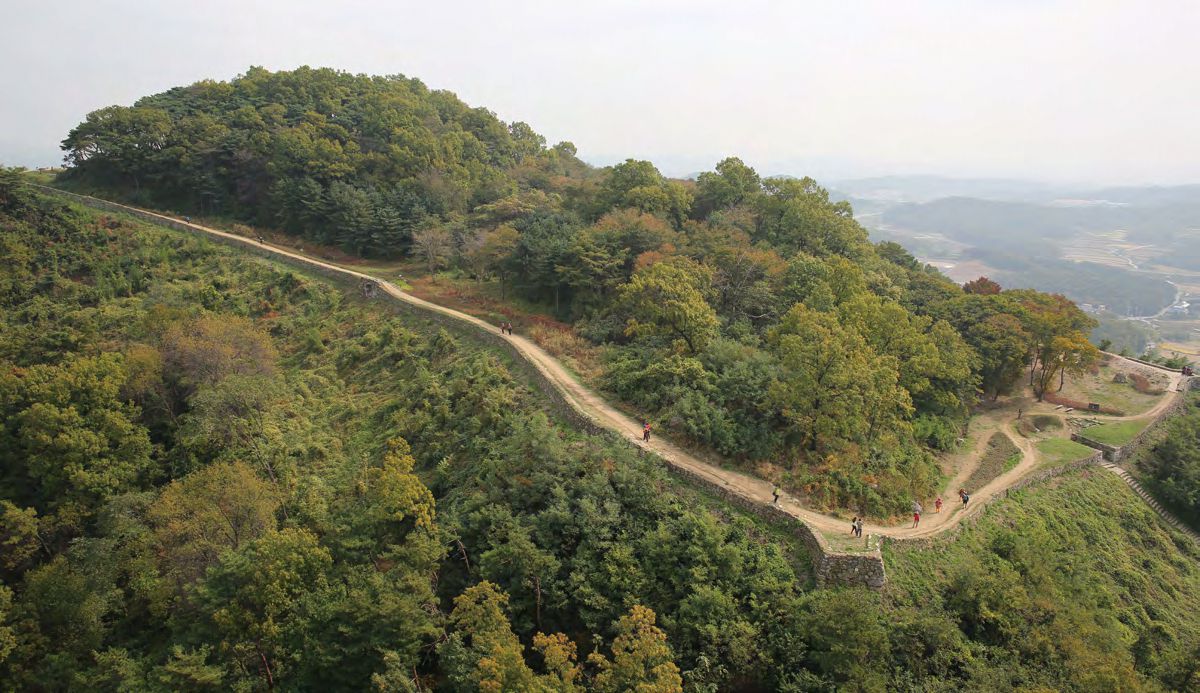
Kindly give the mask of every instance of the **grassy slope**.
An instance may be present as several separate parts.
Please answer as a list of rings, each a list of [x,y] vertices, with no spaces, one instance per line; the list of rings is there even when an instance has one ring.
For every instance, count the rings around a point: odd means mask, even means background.
[[[1135,415],[1148,410],[1158,402],[1160,395],[1151,395],[1138,392],[1130,383],[1113,383],[1113,377],[1119,372],[1124,372],[1128,369],[1117,369],[1109,365],[1101,365],[1097,373],[1071,377],[1060,394],[1069,398],[1089,402],[1094,402],[1123,411],[1127,415]]]
[[[891,543],[886,546],[892,597],[901,602],[939,601],[938,590],[961,567],[989,549],[997,537],[1014,533],[1038,541],[1048,554],[1087,556],[1097,584],[1115,591],[1127,607],[1156,594],[1164,599],[1159,606],[1166,614],[1191,615],[1194,627],[1200,630],[1200,604],[1180,602],[1191,599],[1187,592],[1200,593],[1200,547],[1169,529],[1119,478],[1102,470],[1087,470],[1068,474],[1018,492],[993,504],[979,521],[964,528],[956,537],[938,542],[935,548],[917,548],[907,543]]]
[[[1184,666],[1200,642],[1200,546],[1170,529],[1115,476],[1095,469],[1068,474],[1017,493],[993,505],[979,521],[930,548],[896,543],[885,547],[891,604],[942,613],[967,629],[978,626],[963,621],[976,619],[1002,625],[1011,613],[1012,634],[990,636],[1018,648],[1032,659],[1042,654],[1038,648],[1057,649],[1070,666],[1086,666],[1086,656],[1072,662],[1069,653],[1074,638],[1085,638],[1092,646],[1111,649],[1105,660],[1114,663],[1127,662],[1131,656],[1142,671]],[[1171,641],[1172,665],[1159,662],[1149,642]],[[979,599],[981,575],[995,576],[992,598]],[[1090,674],[1080,668],[1069,683],[1073,686]]]

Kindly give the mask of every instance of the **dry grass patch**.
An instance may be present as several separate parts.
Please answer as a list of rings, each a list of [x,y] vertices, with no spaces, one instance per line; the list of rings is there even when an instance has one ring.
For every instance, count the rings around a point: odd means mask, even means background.
[[[529,336],[538,345],[560,361],[586,381],[594,381],[601,375],[602,369],[597,348],[574,332],[571,328],[554,324],[548,321],[537,321],[529,329]]]

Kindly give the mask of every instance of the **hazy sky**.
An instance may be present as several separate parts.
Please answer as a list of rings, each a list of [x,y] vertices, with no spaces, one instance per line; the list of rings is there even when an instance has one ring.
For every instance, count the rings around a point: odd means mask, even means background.
[[[205,78],[229,79],[254,64],[280,70],[306,64],[374,74],[406,74],[495,111],[506,120],[525,120],[553,141],[569,138],[592,163],[647,157],[675,176],[706,169],[726,155],[737,154],[765,173],[813,174],[824,178],[891,173],[934,173],[1098,182],[1200,182],[1200,2],[998,1],[709,2],[705,0],[451,2],[252,0],[0,0],[0,162],[34,166],[60,162],[58,143],[88,111]]]

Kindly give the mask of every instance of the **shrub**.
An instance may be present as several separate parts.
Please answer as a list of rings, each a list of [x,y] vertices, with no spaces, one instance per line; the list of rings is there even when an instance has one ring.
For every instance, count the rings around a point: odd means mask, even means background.
[[[586,380],[591,381],[598,377],[602,371],[597,356],[597,349],[571,329],[538,321],[529,330],[529,336],[539,346],[560,360]]]
[[[1170,423],[1166,437],[1151,450],[1141,463],[1152,479],[1152,485],[1157,494],[1196,526],[1200,526],[1200,414],[1192,413],[1186,416],[1177,418]]]
[[[1145,376],[1140,373],[1133,372],[1129,374],[1129,379],[1130,383],[1135,390],[1140,393],[1150,395],[1160,395],[1164,394],[1164,390],[1156,386]]]

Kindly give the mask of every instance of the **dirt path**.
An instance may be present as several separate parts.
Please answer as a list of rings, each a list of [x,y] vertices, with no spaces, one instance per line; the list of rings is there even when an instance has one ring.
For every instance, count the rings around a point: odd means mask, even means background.
[[[926,509],[920,527],[865,524],[863,532],[894,538],[916,538],[932,536],[951,529],[967,518],[978,514],[990,499],[1002,493],[1038,465],[1040,457],[1034,445],[1013,430],[1012,411],[1000,409],[979,415],[973,425],[979,426],[980,436],[967,461],[952,478],[942,497],[945,503],[942,513],[934,513],[932,507]],[[745,498],[764,504],[772,504],[773,484],[747,474],[714,466],[696,458],[656,433],[648,443],[641,441],[641,424],[622,413],[580,383],[553,357],[527,338],[513,335],[503,337],[556,388],[568,404],[586,419],[627,439],[632,444],[655,453],[669,464],[686,470]],[[294,251],[227,232],[140,209],[100,200],[106,204],[212,236],[223,238],[252,249],[302,262],[310,266],[373,282],[385,293],[399,301],[470,324],[482,330],[497,333],[498,327],[473,316],[416,297],[376,277]],[[991,430],[1000,430],[1022,451],[1022,460],[1012,469],[997,477],[980,489],[972,491],[969,505],[963,506],[954,492],[978,465]],[[778,504],[787,513],[811,526],[833,535],[848,534],[850,521],[811,510],[785,493]],[[1168,395],[1152,409],[1133,418],[1151,417],[1160,413],[1174,401],[1177,377]]]

